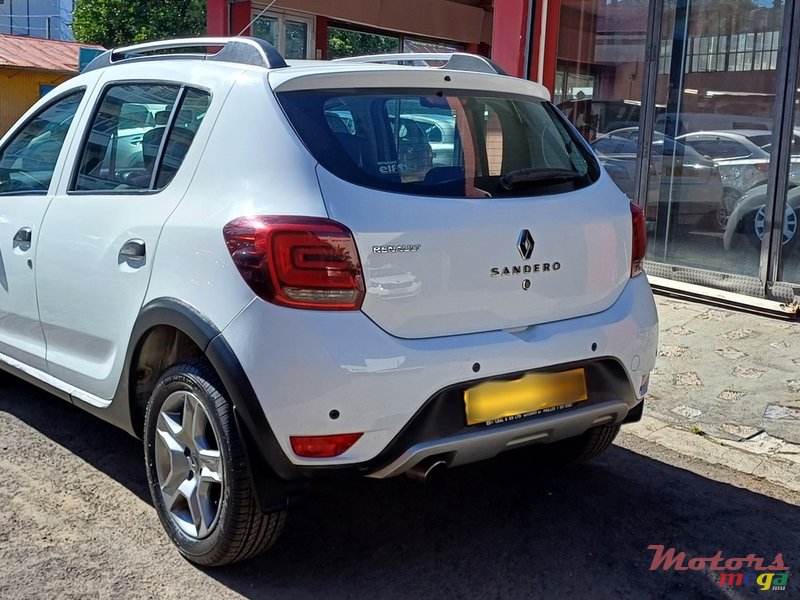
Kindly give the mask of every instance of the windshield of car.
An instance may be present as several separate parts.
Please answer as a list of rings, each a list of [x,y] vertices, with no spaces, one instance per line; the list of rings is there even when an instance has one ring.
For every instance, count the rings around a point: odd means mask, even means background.
[[[597,163],[557,110],[549,103],[535,98],[497,95],[484,92],[462,92],[390,90],[308,90],[279,93],[278,97],[290,121],[309,150],[324,168],[342,179],[366,187],[412,194],[476,198],[561,193],[589,185],[600,175]]]

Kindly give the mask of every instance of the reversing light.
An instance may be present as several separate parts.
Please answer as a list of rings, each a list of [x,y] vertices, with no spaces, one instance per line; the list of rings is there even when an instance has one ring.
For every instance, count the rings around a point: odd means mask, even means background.
[[[340,434],[320,436],[290,436],[290,440],[293,452],[298,456],[312,458],[328,458],[340,455],[346,451],[362,437],[363,433],[349,433],[347,434]]]

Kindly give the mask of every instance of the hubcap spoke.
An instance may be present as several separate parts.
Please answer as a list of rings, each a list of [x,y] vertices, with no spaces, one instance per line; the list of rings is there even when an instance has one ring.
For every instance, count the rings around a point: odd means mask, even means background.
[[[792,240],[797,231],[798,225],[798,217],[796,212],[793,207],[787,206],[785,210],[783,223],[782,236],[782,244],[785,244]],[[765,217],[766,211],[763,205],[757,212],[754,221],[754,229],[759,240],[763,240],[766,219]]]
[[[199,450],[207,447],[208,445],[206,438],[206,429],[208,425],[208,419],[204,410],[199,406],[194,407],[190,429],[190,434],[197,449]]]
[[[192,451],[196,451],[196,437],[194,433],[194,427],[195,421],[199,418],[197,413],[203,413],[203,409],[198,404],[194,397],[190,394],[185,394],[183,400],[182,432],[184,441],[187,447]]]
[[[765,207],[761,207],[756,213],[755,222],[755,231],[757,236],[759,240],[762,240],[763,238],[765,219]]]
[[[796,233],[798,222],[798,217],[796,211],[788,205],[785,213],[783,234],[785,243],[792,239]]]
[[[170,513],[174,512],[176,501],[180,496],[179,491],[179,486],[172,489],[167,488],[166,486],[161,486],[161,493],[165,506]]]
[[[174,492],[180,484],[188,475],[190,470],[188,462],[184,453],[184,447],[176,437],[172,426],[175,422],[161,412],[157,429],[158,440],[157,438],[156,462],[162,491]]]
[[[221,462],[221,456],[219,450],[205,449],[207,450],[200,450],[198,454],[200,471],[200,478],[202,482],[205,482],[221,484],[223,480]]]
[[[180,492],[186,500],[191,521],[194,530],[193,535],[199,538],[204,537],[208,532],[211,524],[215,518],[215,507],[212,506],[207,496],[201,492],[201,487],[197,478],[184,481],[181,485]]]

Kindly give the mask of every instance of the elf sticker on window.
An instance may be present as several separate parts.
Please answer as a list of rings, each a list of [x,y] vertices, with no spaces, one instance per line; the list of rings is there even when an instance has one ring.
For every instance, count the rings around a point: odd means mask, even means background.
[[[394,174],[398,173],[402,174],[407,172],[408,168],[406,164],[401,162],[393,161],[382,161],[378,162],[379,172],[383,174]]]

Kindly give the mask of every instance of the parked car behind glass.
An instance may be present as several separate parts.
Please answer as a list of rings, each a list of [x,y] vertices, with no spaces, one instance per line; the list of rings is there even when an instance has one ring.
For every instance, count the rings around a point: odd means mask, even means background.
[[[723,239],[725,250],[732,249],[736,234],[742,234],[747,242],[754,247],[760,248],[763,238],[766,221],[767,186],[764,184],[753,188],[738,199],[733,207],[726,225]],[[798,217],[800,210],[800,187],[795,187],[787,191],[787,200],[783,217],[782,238],[784,257],[787,252],[798,244]]]
[[[671,201],[676,212],[678,221],[687,224],[695,224],[707,214],[716,212],[720,209],[723,189],[719,170],[713,162],[682,143],[656,132],[651,147],[651,168],[649,173],[647,207],[652,211],[658,209],[658,205]],[[591,145],[615,182],[625,194],[634,199],[636,191],[634,187],[636,176],[640,163],[637,152],[639,130],[637,126],[613,131],[595,140]]]

